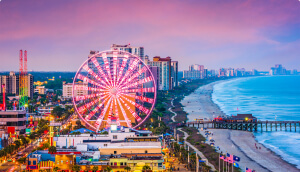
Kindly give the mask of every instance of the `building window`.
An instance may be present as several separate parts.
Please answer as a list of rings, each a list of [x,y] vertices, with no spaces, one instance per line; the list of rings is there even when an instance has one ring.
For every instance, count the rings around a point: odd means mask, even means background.
[[[113,163],[111,161],[111,166],[113,166]]]
[[[125,161],[124,165],[126,166],[127,164]]]
[[[61,164],[63,164],[63,160],[61,160]]]
[[[114,151],[114,154],[117,154],[117,151]]]
[[[33,161],[33,165],[36,165],[36,161]]]
[[[107,144],[104,144],[104,147],[107,147]]]
[[[145,151],[146,155],[148,152],[146,149]]]
[[[113,139],[117,139],[117,135],[113,135]]]
[[[123,162],[122,163],[121,161],[120,166],[123,166]]]

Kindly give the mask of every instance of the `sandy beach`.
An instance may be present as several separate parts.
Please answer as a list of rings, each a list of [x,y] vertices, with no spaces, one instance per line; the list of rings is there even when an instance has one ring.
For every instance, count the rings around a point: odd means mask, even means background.
[[[299,169],[283,160],[277,155],[256,141],[253,135],[253,133],[244,131],[229,130],[217,129],[208,129],[214,134],[208,136],[215,140],[215,146],[220,148],[219,152],[234,154],[242,159],[238,163],[241,169],[245,170],[245,167],[247,167],[258,172],[272,171],[276,172],[280,172],[284,171],[289,172],[300,171]],[[213,90],[213,86],[218,83],[223,81],[219,81],[202,86],[193,93],[183,99],[181,103],[184,107],[184,110],[189,114],[188,117],[189,121],[193,121],[197,118],[204,119],[212,119],[217,116],[221,116],[225,115],[216,104],[212,101],[211,97]],[[201,134],[204,135],[204,131],[200,131]]]

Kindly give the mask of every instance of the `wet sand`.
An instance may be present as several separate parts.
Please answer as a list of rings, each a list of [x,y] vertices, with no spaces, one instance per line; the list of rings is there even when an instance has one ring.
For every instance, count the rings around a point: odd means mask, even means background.
[[[244,172],[246,166],[247,167],[258,172],[272,171],[277,172],[293,172],[300,171],[299,169],[283,160],[277,155],[256,141],[253,135],[253,133],[244,131],[229,130],[217,129],[208,129],[214,134],[207,137],[215,140],[215,146],[220,148],[219,152],[228,153],[233,154],[241,158],[241,161],[237,163]],[[222,81],[217,81],[203,86],[199,88],[193,93],[183,99],[181,103],[184,107],[184,110],[189,114],[188,117],[189,121],[193,121],[197,118],[206,120],[212,119],[217,116],[223,116],[225,115],[216,104],[212,101],[211,97],[213,90],[213,86],[219,82],[224,82]],[[201,134],[204,135],[204,131],[200,131]]]

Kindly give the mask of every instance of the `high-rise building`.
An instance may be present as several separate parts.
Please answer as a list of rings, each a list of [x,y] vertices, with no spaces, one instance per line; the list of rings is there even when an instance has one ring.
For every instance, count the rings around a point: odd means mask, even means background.
[[[275,67],[271,67],[269,74],[272,75],[286,75],[287,73],[286,69],[284,67],[283,68],[281,64],[276,64]]]
[[[178,61],[171,61],[171,80],[172,86],[173,88],[178,86]]]
[[[5,84],[6,92],[6,93],[10,94],[19,95],[19,75],[17,75],[13,72],[9,72],[11,73],[8,75],[4,75],[0,76],[0,85]],[[32,98],[33,96],[34,91],[33,86],[33,76],[30,74],[29,74],[25,76],[25,78],[27,81],[26,83],[28,84],[27,89],[28,87],[28,97]],[[0,88],[0,93],[2,93],[2,91]]]
[[[112,44],[111,46],[111,50],[119,50],[128,52],[137,56],[140,57],[140,58],[143,62],[145,60],[144,55],[144,47],[134,47],[129,44],[124,45]]]
[[[192,79],[202,79],[206,77],[207,77],[207,70],[206,68],[206,72],[203,65],[194,64],[189,66],[189,70],[187,71],[186,69],[183,73],[183,78]]]
[[[148,56],[145,60],[145,63],[149,65],[150,66],[157,66],[159,69],[159,75],[158,90],[170,90],[173,88],[171,71],[171,57],[162,58],[159,56],[155,56],[154,58],[153,56],[153,61],[149,61]]]

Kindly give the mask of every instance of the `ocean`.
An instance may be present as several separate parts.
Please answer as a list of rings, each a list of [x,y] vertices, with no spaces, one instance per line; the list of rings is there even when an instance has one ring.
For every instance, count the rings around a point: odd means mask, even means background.
[[[257,77],[239,78],[219,83],[214,86],[214,90],[212,95],[212,99],[226,115],[233,115],[247,113],[251,113],[260,120],[278,121],[280,120],[284,121],[295,120],[300,121],[300,76],[266,76],[264,77]],[[256,140],[280,156],[286,161],[297,166],[300,170],[300,132],[298,127],[296,133],[294,130],[290,131],[277,131],[277,133],[273,127],[273,132],[270,131],[266,132],[258,132],[254,133]]]

